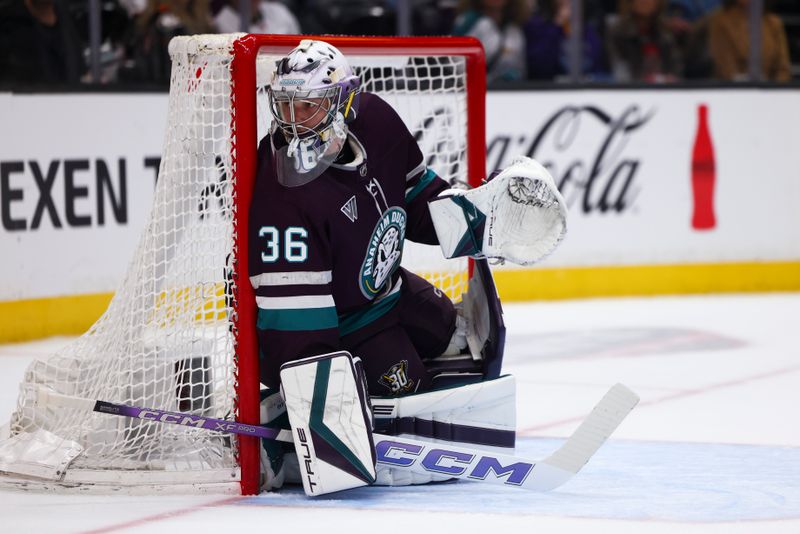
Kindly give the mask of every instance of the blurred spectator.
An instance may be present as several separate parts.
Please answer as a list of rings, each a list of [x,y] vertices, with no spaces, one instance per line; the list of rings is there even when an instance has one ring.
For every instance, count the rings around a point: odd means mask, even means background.
[[[699,20],[713,11],[721,5],[722,0],[668,0],[667,9],[666,9],[668,17],[677,16],[689,23],[693,23]]]
[[[275,34],[300,34],[301,30],[297,19],[287,7],[280,2],[267,0],[230,0],[224,3],[220,8],[214,10],[215,13],[213,19],[216,30],[220,33],[232,33],[240,31],[241,21],[239,10],[239,1],[251,1],[251,21],[248,31],[252,33]],[[212,8],[216,7],[212,2]]]
[[[749,51],[749,0],[724,0],[723,7],[711,14],[708,21],[708,42],[710,54],[713,61],[715,78],[725,80],[744,80],[748,78]],[[791,79],[788,45],[782,20],[774,14],[763,13],[761,23],[762,42],[761,49],[761,65],[763,79],[771,81],[787,81]]]
[[[168,43],[173,36],[209,33],[213,32],[208,0],[148,0],[146,8],[136,17],[128,57],[124,71],[120,72],[120,78],[127,81],[138,81],[165,84],[169,82],[171,65],[168,53]]]
[[[684,33],[676,33],[682,51],[683,65],[683,77],[686,79],[711,79],[713,71],[713,65],[708,48],[708,15],[689,25],[689,30]]]
[[[688,49],[692,44],[691,42],[698,32],[702,33],[705,29],[704,22],[707,16],[721,5],[722,0],[667,0],[666,15],[666,24],[674,36],[679,45],[683,49],[685,58],[691,60]]]
[[[141,29],[154,27],[179,35],[190,35],[208,33],[212,32],[209,4],[208,0],[148,0],[146,8],[138,16],[136,22],[137,27]]]
[[[447,35],[451,33],[459,10],[459,0],[410,0],[412,8],[412,31],[414,35],[422,36],[431,35]],[[389,5],[394,5],[396,10],[397,0],[388,0]]]
[[[298,4],[294,12],[301,14],[301,25],[306,33],[315,34],[325,34],[330,33],[344,35],[395,35],[397,23],[395,13],[388,2],[381,0],[305,0]]]
[[[524,28],[526,41],[526,54],[528,78],[536,80],[551,80],[569,73],[569,44],[571,8],[570,0],[539,0],[537,12],[529,19]],[[582,72],[587,78],[601,78],[605,73],[603,53],[604,45],[599,35],[591,25],[585,24],[583,30],[582,52],[583,58]]]
[[[455,22],[454,35],[463,35],[477,37],[485,48],[487,68],[487,82],[521,80],[526,78],[525,39],[522,27],[529,15],[528,0],[462,0],[460,13]]]
[[[100,2],[101,28],[99,55],[99,77],[96,81],[88,72],[84,77],[85,82],[112,83],[117,81],[119,68],[124,65],[126,49],[133,24],[133,17],[129,15],[129,6],[117,0],[104,0]],[[76,5],[86,9],[75,10],[76,4],[72,4],[72,11],[75,15],[77,26],[87,32],[85,38],[88,42],[89,7],[87,2],[83,2]],[[88,48],[85,55],[88,64],[90,61]]]
[[[73,19],[61,0],[20,0],[4,4],[0,19],[0,76],[2,80],[25,83],[78,83],[86,69],[83,57],[83,47]]]
[[[679,49],[672,33],[666,25],[664,14],[664,0],[621,0],[620,16],[612,24],[608,31],[607,43],[612,72],[616,81],[668,82],[677,80],[682,75],[682,64]]]
[[[683,78],[711,78],[712,62],[708,53],[707,40],[707,16],[721,5],[722,0],[668,0],[666,11],[666,24],[672,33],[682,52],[683,62]]]
[[[148,6],[148,0],[118,0],[121,6],[127,13],[130,18],[134,18],[146,10]]]

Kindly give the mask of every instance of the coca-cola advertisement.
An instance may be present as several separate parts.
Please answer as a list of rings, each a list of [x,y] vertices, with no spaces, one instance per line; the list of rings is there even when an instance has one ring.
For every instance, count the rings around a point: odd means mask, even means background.
[[[487,94],[486,121],[487,173],[507,165],[516,154],[528,154],[549,168],[569,206],[568,234],[557,251],[533,268],[554,268],[766,262],[796,262],[800,256],[800,224],[796,208],[800,203],[800,90],[756,89],[703,90],[648,88],[521,91],[491,91]],[[150,208],[167,118],[167,95],[6,95],[0,95],[0,114],[16,127],[0,146],[0,250],[10,251],[0,269],[2,279],[15,281],[0,287],[0,301],[113,290],[120,280]],[[438,98],[409,95],[391,101],[400,111],[421,106],[432,111],[423,122],[410,124],[431,167],[446,177],[463,175],[465,169],[436,149],[455,142],[438,134],[443,123],[470,126],[463,110]],[[218,201],[215,187],[206,188],[195,206],[199,209]],[[86,242],[102,253],[91,259],[85,254]],[[210,157],[211,173],[217,162]]]
[[[692,227],[698,230],[710,230],[716,226],[716,218],[714,212],[714,188],[716,177],[716,171],[712,138],[709,130],[708,107],[705,103],[697,107],[698,113],[697,129],[692,153],[691,168],[691,174],[693,197],[693,204]]]
[[[625,148],[632,136],[645,127],[655,113],[654,109],[645,110],[635,103],[617,112],[595,104],[568,105],[552,110],[538,129],[532,129],[529,135],[501,134],[490,138],[487,148],[487,170],[503,168],[513,156],[522,154],[535,159],[549,169],[568,204],[583,213],[623,212],[633,207],[638,191],[637,176],[641,162],[635,154],[625,152]]]
[[[790,123],[787,116],[800,115],[800,95],[791,92],[725,91],[685,91],[665,90],[497,92],[489,94],[487,118],[487,172],[507,165],[516,154],[531,156],[549,169],[569,205],[568,233],[559,251],[543,262],[542,266],[646,265],[757,261],[800,258],[800,227],[791,207],[800,199],[800,154],[786,137],[800,134],[800,116]]]

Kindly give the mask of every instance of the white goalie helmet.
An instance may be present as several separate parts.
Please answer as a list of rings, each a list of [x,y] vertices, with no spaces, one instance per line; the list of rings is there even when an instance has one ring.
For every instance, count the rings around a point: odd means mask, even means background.
[[[360,81],[340,51],[330,44],[315,40],[304,40],[285,57],[277,61],[275,72],[267,90],[270,110],[276,127],[280,129],[288,144],[276,150],[278,169],[278,181],[287,186],[297,186],[306,184],[322,174],[335,159],[343,146],[347,135],[347,125],[357,114]]]

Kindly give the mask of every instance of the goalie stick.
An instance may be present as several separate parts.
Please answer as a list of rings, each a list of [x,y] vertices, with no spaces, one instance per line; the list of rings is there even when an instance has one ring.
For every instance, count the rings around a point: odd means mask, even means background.
[[[559,487],[578,473],[639,401],[639,397],[624,385],[616,384],[605,395],[567,441],[551,455],[541,461],[532,461],[520,457],[446,443],[432,443],[402,437],[373,434],[378,463],[415,472],[440,474],[459,479],[516,487],[536,491],[548,491]],[[86,399],[54,393],[40,387],[37,392],[37,403],[70,408],[223,432],[291,442],[293,434],[288,430],[280,430],[186,413],[136,407],[99,400]]]

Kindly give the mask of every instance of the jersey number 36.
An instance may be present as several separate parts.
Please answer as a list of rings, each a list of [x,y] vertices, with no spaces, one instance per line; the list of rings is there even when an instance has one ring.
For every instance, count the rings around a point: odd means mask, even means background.
[[[297,263],[306,261],[308,257],[308,247],[304,240],[308,235],[307,229],[300,227],[288,227],[283,233],[283,238],[281,241],[281,234],[278,228],[271,226],[265,226],[260,228],[259,233],[259,237],[266,238],[265,250],[261,251],[261,258],[263,263],[273,263],[280,260],[282,251],[285,261],[292,263]]]

